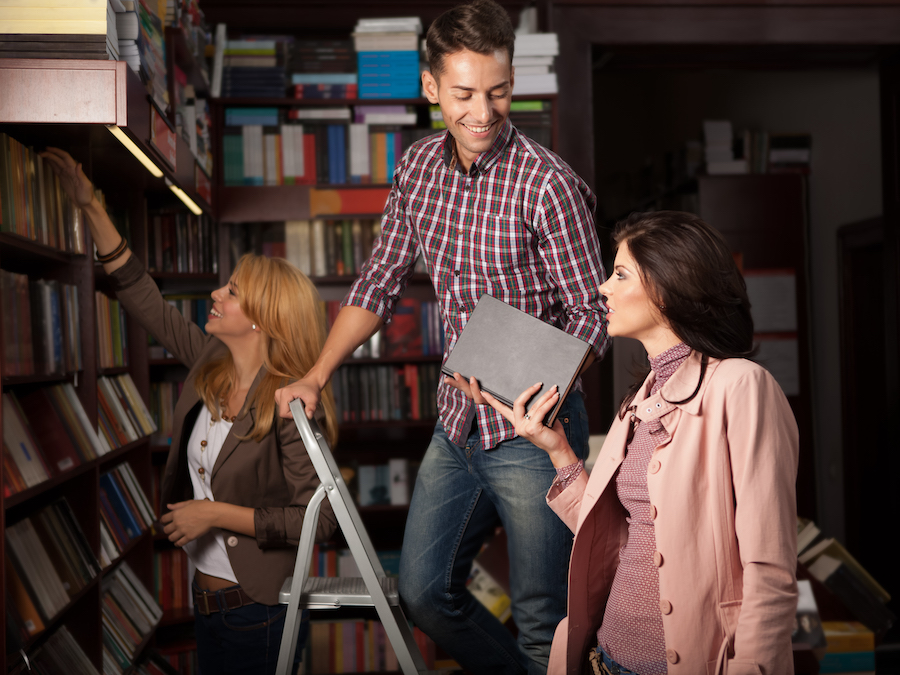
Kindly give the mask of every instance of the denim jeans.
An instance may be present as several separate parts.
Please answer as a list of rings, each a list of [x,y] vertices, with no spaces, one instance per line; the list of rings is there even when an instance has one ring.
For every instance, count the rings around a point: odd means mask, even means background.
[[[595,648],[596,655],[599,657],[599,662],[601,663],[600,670],[601,673],[611,675],[639,675],[636,672],[629,670],[615,661],[599,646]]]
[[[462,447],[452,443],[439,422],[419,469],[406,525],[400,564],[400,596],[411,619],[461,666],[475,675],[545,673],[554,629],[566,613],[568,564],[573,535],[545,503],[545,495],[557,474],[546,452],[517,436],[485,452],[476,426]],[[499,523],[505,528],[508,541],[512,611],[519,632],[518,644],[509,631],[465,588],[472,561]],[[572,391],[560,413],[569,443],[579,457],[587,457],[588,419],[580,393]]]
[[[196,606],[194,611],[197,648],[200,675],[274,675],[276,668],[287,605],[272,606],[255,603],[224,612],[214,612],[207,616],[199,613]],[[308,611],[303,610],[292,672],[296,673],[309,633]]]

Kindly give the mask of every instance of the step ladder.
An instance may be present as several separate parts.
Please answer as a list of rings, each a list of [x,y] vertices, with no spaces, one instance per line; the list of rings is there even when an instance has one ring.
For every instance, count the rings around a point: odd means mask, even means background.
[[[404,675],[416,675],[428,672],[423,658],[414,640],[412,632],[400,606],[397,579],[386,576],[351,496],[326,441],[315,420],[307,420],[303,402],[297,398],[289,404],[298,430],[321,483],[310,500],[302,524],[294,575],[286,579],[279,594],[279,603],[288,605],[276,671],[277,675],[288,675],[296,652],[300,618],[302,609],[320,610],[351,606],[375,608]],[[361,577],[308,577],[318,520],[322,503],[328,497],[349,549],[359,569]]]

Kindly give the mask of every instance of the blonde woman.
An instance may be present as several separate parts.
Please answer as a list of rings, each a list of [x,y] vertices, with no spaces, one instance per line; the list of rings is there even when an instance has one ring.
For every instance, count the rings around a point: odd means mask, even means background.
[[[227,285],[215,291],[205,333],[168,304],[105,213],[80,165],[61,149],[49,148],[41,155],[52,164],[69,195],[83,208],[104,269],[114,280],[121,305],[190,370],[175,408],[172,443],[162,484],[163,526],[170,541],[186,550],[196,570],[193,587],[198,654],[202,675],[275,673],[285,611],[276,598],[285,578],[292,573],[305,507],[319,482],[294,424],[276,416],[274,390],[306,374],[318,356],[326,335],[315,288],[305,275],[286,261],[247,254],[240,260]],[[320,424],[333,444],[336,430],[333,399],[329,391],[320,399]],[[326,502],[318,524],[317,539],[326,540],[335,531],[335,517]],[[303,621],[297,651],[298,661],[309,625]]]

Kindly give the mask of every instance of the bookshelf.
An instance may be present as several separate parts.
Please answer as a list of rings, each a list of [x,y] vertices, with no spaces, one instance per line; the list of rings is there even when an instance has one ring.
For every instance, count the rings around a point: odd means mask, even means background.
[[[0,107],[0,131],[25,146],[40,149],[50,145],[64,148],[83,164],[94,185],[105,192],[108,207],[126,220],[130,244],[137,255],[147,260],[148,209],[184,210],[167,184],[176,185],[207,211],[212,208],[197,180],[199,166],[186,142],[176,137],[173,167],[151,141],[151,121],[160,114],[149,101],[146,88],[125,62],[97,61],[4,59],[0,61],[0,87],[5,92]],[[91,427],[97,430],[103,411],[97,387],[128,373],[146,403],[149,391],[149,364],[146,335],[132,320],[125,321],[127,364],[101,368],[96,347],[99,335],[95,314],[96,292],[106,290],[103,274],[92,260],[92,241],[85,230],[81,252],[65,251],[5,229],[0,235],[0,266],[6,272],[73,285],[77,290],[79,319],[76,323],[82,358],[79,368],[59,368],[52,374],[8,374],[5,352],[1,366],[3,393],[23,397],[61,385],[72,387]],[[63,497],[68,502],[89,550],[101,556],[101,485],[128,465],[142,493],[151,494],[151,456],[149,435],[141,432],[138,437],[67,469],[54,472],[49,479],[2,498],[4,530],[28,520]],[[123,544],[118,558],[81,588],[60,610],[44,617],[45,630],[22,641],[23,652],[32,654],[66,628],[96,668],[101,670],[103,657],[103,614],[107,591],[118,583],[126,565],[147,589],[152,589],[153,538],[146,523]],[[163,176],[155,179],[106,128],[109,124],[118,128],[163,170]],[[155,626],[148,627],[132,647],[136,658],[154,641]],[[20,655],[5,644],[3,665],[6,672],[23,663]],[[203,280],[218,284],[217,277]],[[8,308],[0,305],[4,318]]]

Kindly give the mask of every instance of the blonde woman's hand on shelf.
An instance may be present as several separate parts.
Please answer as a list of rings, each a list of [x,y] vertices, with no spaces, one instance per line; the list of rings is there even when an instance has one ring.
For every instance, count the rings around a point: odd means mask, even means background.
[[[48,161],[55,174],[59,177],[62,188],[71,199],[79,206],[83,208],[90,204],[94,196],[93,185],[84,172],[81,163],[76,161],[69,153],[61,149],[53,147],[47,147],[40,155],[44,160]]]
[[[558,418],[551,427],[544,425],[543,420],[558,402],[559,394],[558,387],[553,387],[538,399],[526,414],[525,404],[542,388],[542,383],[536,383],[520,394],[515,400],[512,408],[502,403],[486,391],[481,391],[476,379],[472,378],[469,384],[473,394],[473,401],[478,402],[480,398],[502,415],[514,426],[517,434],[547,452],[554,466],[559,468],[571,465],[579,460],[569,444],[561,422]]]

